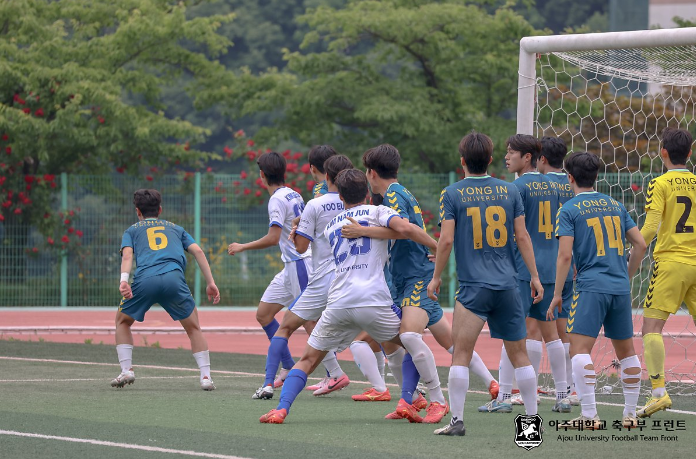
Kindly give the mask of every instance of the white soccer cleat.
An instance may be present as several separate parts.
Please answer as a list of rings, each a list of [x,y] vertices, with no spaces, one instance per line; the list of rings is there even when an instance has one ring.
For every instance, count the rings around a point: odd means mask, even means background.
[[[216,389],[216,388],[212,380],[206,376],[200,382],[201,389],[205,391],[211,391]]]
[[[572,392],[567,398],[569,399],[571,405],[574,406],[580,406],[580,401],[578,396],[576,392]]]
[[[510,401],[511,405],[524,405],[524,403],[522,397],[520,393],[514,393],[516,394],[512,394]],[[539,405],[541,402],[541,398],[538,393],[536,396],[537,398],[537,404]]]
[[[134,384],[135,378],[133,369],[130,370],[123,372],[118,376],[111,381],[111,387],[122,388],[126,385]]]
[[[266,385],[268,386],[263,386],[256,390],[256,391],[252,397],[252,399],[255,399],[268,400],[273,398],[274,388],[270,385]]]
[[[273,388],[278,388],[282,387],[287,376],[290,371],[290,370],[282,368],[281,368],[278,375],[275,379],[273,384]]]

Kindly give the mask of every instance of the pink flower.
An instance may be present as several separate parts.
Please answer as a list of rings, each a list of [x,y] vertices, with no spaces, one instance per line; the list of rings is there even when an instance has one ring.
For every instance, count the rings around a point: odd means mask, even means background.
[[[632,185],[631,183],[631,188],[633,191],[634,192],[638,192],[640,190],[640,186],[634,183]]]
[[[315,182],[310,180],[306,182],[307,191],[312,191],[315,185]]]
[[[299,160],[302,156],[303,154],[301,152],[297,152],[293,157],[293,158],[295,161]]]
[[[251,147],[255,145],[255,142],[251,139],[250,138],[247,142],[247,146]]]
[[[309,174],[310,172],[310,165],[311,164],[307,163],[301,166],[301,172],[305,174]]]
[[[50,237],[47,238],[47,243],[51,245],[55,244],[54,243],[54,240]]]
[[[31,109],[29,107],[25,107],[22,111],[26,114],[30,114],[31,113]]]
[[[244,190],[244,194],[247,195],[251,194],[251,190],[249,188],[245,188]]]
[[[12,149],[11,146],[7,146],[6,149],[5,148],[7,154],[10,155],[12,153]]]
[[[15,214],[20,214],[22,213],[22,209],[20,208],[16,208],[14,211]]]
[[[80,238],[83,236],[83,232],[80,230],[78,230],[74,233]]]
[[[206,171],[207,173],[211,173],[212,171],[212,167],[207,167]]]
[[[245,136],[245,132],[241,129],[236,132],[235,131],[234,137],[236,138],[240,138]]]
[[[256,198],[257,197],[260,197],[262,194],[263,193],[259,190],[258,189],[255,193]]]
[[[118,173],[123,173],[125,172],[125,168],[123,167],[117,167],[116,170]]]
[[[148,181],[153,181],[153,177],[149,175],[148,175],[144,178]]]
[[[233,184],[233,186],[238,187],[242,184],[241,183],[240,181],[234,181]]]
[[[223,202],[221,203],[226,203],[227,201],[227,197],[222,197],[221,201]]]
[[[3,134],[2,136],[2,140],[5,141],[9,140],[9,136],[7,134]]]
[[[249,176],[248,175],[246,171],[242,171],[240,174],[240,178],[244,180],[245,179]]]
[[[38,253],[38,248],[34,247],[32,249],[33,254],[34,253]]]
[[[439,238],[441,234],[439,231],[434,233],[435,238]]]
[[[70,225],[71,221],[69,219],[65,219],[64,222],[64,224],[67,225],[65,226]]]
[[[43,109],[41,108],[37,109],[34,113],[36,117],[43,117],[44,113]]]
[[[72,227],[69,227],[68,229],[68,233],[73,234],[75,231],[76,230]]]
[[[226,145],[223,149],[224,152],[228,158],[232,156],[234,150],[227,146]]]
[[[252,150],[251,150],[246,153],[246,154],[249,160],[252,161],[255,159],[256,155],[256,153]]]
[[[67,235],[63,235],[65,236],[62,236],[61,241],[64,243],[68,243],[69,241],[69,237]]]

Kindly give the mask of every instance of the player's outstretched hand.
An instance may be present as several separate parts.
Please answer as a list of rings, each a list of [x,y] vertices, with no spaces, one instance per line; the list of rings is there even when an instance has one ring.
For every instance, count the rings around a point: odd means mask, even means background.
[[[220,302],[221,296],[220,298],[220,293],[218,288],[214,283],[212,284],[207,285],[206,289],[206,293],[210,302],[211,300],[213,304],[217,304]]]
[[[441,287],[442,279],[440,278],[433,278],[430,282],[427,289],[428,297],[433,300],[437,302]]]
[[[131,287],[128,282],[121,282],[119,288],[120,293],[125,299],[129,299],[133,297]]]
[[[353,239],[358,238],[363,236],[362,231],[364,227],[358,223],[355,219],[351,217],[346,217],[352,224],[344,225],[341,230],[341,237],[348,239]]]
[[[554,312],[556,308],[560,314],[561,310],[562,312],[562,297],[560,296],[554,296],[552,300],[546,315],[547,320],[552,320],[556,317]]]
[[[228,246],[228,254],[231,255],[236,255],[237,253],[241,253],[243,250],[243,244],[237,243],[233,243]]]
[[[544,291],[543,287],[539,279],[538,278],[530,280],[530,284],[532,297],[534,299],[533,304],[537,304],[543,299]]]

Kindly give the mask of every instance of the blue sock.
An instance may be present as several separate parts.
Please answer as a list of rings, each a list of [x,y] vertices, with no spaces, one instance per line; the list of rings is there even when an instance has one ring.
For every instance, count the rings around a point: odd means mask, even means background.
[[[274,320],[268,324],[267,325],[262,327],[265,332],[266,333],[269,340],[274,336],[277,331],[279,327],[279,323],[276,319],[272,319]]]
[[[292,369],[295,363],[294,359],[293,359],[289,350],[289,347],[286,345],[282,351],[281,356],[282,365],[284,369],[288,369],[288,370]]]
[[[272,385],[280,363],[282,354],[284,349],[288,349],[288,341],[286,338],[278,337],[272,337],[270,343],[267,358],[265,370],[266,377],[265,378],[264,386]]]
[[[402,394],[401,396],[405,402],[411,404],[413,401],[413,395],[416,390],[420,375],[413,362],[411,355],[407,353],[404,358],[403,362],[402,371],[403,377]]]
[[[297,369],[292,369],[289,373],[286,379],[281,392],[280,399],[277,409],[286,409],[289,414],[290,408],[296,397],[304,388],[306,384],[308,375],[304,371]]]

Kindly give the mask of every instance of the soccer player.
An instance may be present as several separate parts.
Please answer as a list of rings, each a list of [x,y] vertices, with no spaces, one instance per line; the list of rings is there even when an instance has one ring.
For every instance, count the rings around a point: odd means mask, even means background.
[[[548,178],[556,189],[559,199],[559,207],[575,196],[574,195],[566,174],[563,170],[563,161],[568,152],[566,144],[562,138],[545,136],[541,140],[542,150],[537,165],[537,170]],[[563,291],[563,300],[562,311],[557,315],[556,324],[558,335],[563,343],[566,360],[566,378],[568,398],[572,406],[579,406],[579,401],[574,386],[572,375],[572,366],[569,353],[570,343],[566,332],[566,328],[573,292],[574,265],[569,271]],[[541,332],[533,321],[528,321],[528,335],[532,335],[534,340],[541,341],[542,337]]]
[[[121,247],[122,262],[119,290],[123,297],[116,315],[116,348],[121,368],[121,374],[111,381],[111,386],[119,388],[134,383],[135,377],[132,365],[133,340],[131,327],[135,320],[142,322],[146,313],[154,303],[158,303],[165,309],[172,319],[180,322],[190,339],[193,355],[200,369],[200,387],[207,391],[216,389],[210,375],[210,360],[207,342],[201,331],[195,302],[185,281],[184,274],[187,262],[185,250],[194,256],[206,281],[206,295],[216,305],[220,300],[220,294],[212,275],[210,267],[203,251],[183,228],[160,218],[162,197],[157,190],[141,189],[134,193],[133,201],[139,221],[124,232]],[[132,286],[128,282],[134,258],[137,265]]]
[[[326,180],[327,176],[324,165],[325,161],[329,158],[338,154],[333,147],[329,145],[316,145],[309,150],[308,159],[310,166],[310,173],[316,182],[313,188],[313,195],[315,198],[325,194],[328,192],[328,185]]]
[[[341,237],[341,227],[349,222],[348,217],[356,218],[363,225],[388,227],[406,232],[405,226],[410,226],[407,220],[400,218],[396,212],[384,206],[363,205],[368,191],[367,179],[364,173],[356,169],[340,171],[335,181],[346,210],[331,220],[324,233],[328,239],[333,251],[335,266],[335,277],[330,287],[327,307],[310,336],[304,354],[288,375],[282,390],[278,407],[260,418],[261,423],[283,423],[293,402],[305,385],[307,378],[329,351],[341,351],[349,346],[360,331],[365,331],[378,342],[398,341],[400,321],[392,308],[392,299],[384,277],[384,268],[388,255],[388,241],[363,238],[348,240]],[[413,232],[413,237],[420,243],[428,243],[429,236],[421,230]]]
[[[519,191],[524,209],[526,227],[532,242],[539,277],[545,291],[553,292],[555,277],[555,261],[557,257],[558,243],[554,235],[554,218],[559,207],[558,193],[550,180],[536,170],[537,161],[541,153],[541,143],[532,135],[516,134],[507,139],[507,153],[505,157],[507,169],[519,176],[513,183]],[[520,253],[517,249],[515,255],[518,278],[518,285],[528,321],[534,321],[545,341],[556,389],[556,402],[552,411],[567,413],[571,411],[570,402],[567,398],[567,389],[564,346],[558,335],[554,318],[547,321],[546,314],[550,301],[550,294],[542,301],[534,302],[530,289],[531,273],[527,269]],[[500,374],[500,397],[479,408],[480,412],[499,412],[508,413],[512,412],[511,397],[514,370],[504,346],[501,351]],[[542,353],[542,343],[528,335],[526,343],[527,354],[538,376]]]
[[[696,199],[696,177],[686,169],[686,161],[691,155],[692,135],[686,130],[667,128],[662,132],[662,146],[660,155],[668,171],[649,183],[646,199],[646,220],[641,232],[646,243],[650,244],[657,233],[657,241],[654,251],[654,264],[651,281],[644,303],[643,316],[644,320],[642,330],[645,362],[652,386],[652,393],[644,407],[637,412],[640,418],[671,407],[672,402],[665,389],[665,350],[662,334],[663,328],[670,314],[676,314],[682,303],[685,302],[692,317],[696,317],[696,228],[696,212],[691,211]]]
[[[524,340],[526,336],[525,313],[518,287],[515,257],[514,236],[519,251],[531,276],[530,286],[537,304],[543,297],[543,288],[538,276],[531,240],[525,225],[524,210],[520,193],[514,185],[487,175],[487,169],[493,158],[493,143],[488,136],[473,131],[461,140],[459,147],[462,165],[466,173],[466,178],[444,189],[440,199],[440,218],[441,232],[433,277],[428,286],[427,294],[434,301],[439,293],[442,281],[441,277],[454,244],[459,283],[452,330],[454,349],[448,387],[452,419],[448,425],[434,432],[438,435],[461,436],[466,434],[463,419],[464,404],[469,386],[469,364],[477,338],[487,321],[492,338],[503,339],[528,415],[537,415],[537,376],[527,356]]]
[[[289,306],[305,288],[312,273],[312,265],[305,260],[312,255],[309,249],[301,255],[289,239],[293,219],[301,215],[305,205],[301,195],[285,185],[286,161],[278,152],[269,152],[260,156],[257,162],[260,170],[260,176],[269,194],[268,211],[270,223],[267,235],[255,241],[246,243],[233,243],[228,246],[228,255],[234,255],[249,250],[259,250],[275,246],[279,246],[284,264],[284,269],[274,277],[262,296],[257,310],[256,319],[263,328],[270,341],[280,326],[274,316],[283,308]],[[288,349],[285,349],[281,357],[283,367],[274,383],[274,387],[280,387],[294,362]]]
[[[308,323],[318,320],[327,303],[329,288],[334,276],[334,260],[329,242],[323,233],[326,226],[333,218],[344,210],[343,204],[339,197],[334,181],[340,171],[354,168],[351,162],[345,155],[334,155],[321,164],[326,170],[328,193],[309,201],[303,211],[297,228],[293,230],[295,248],[301,254],[307,251],[311,243],[312,249],[313,273],[305,289],[284,315],[279,328],[271,339],[267,355],[265,383],[258,389],[252,398],[259,399],[269,399],[273,397],[273,384],[282,355],[289,352],[288,339],[298,328]],[[324,395],[347,386],[350,381],[341,369],[334,353],[330,352],[323,361],[329,376],[323,380],[314,391],[314,395]]]
[[[636,425],[636,408],[640,386],[640,362],[634,350],[631,299],[629,278],[634,275],[641,263],[647,247],[643,237],[623,205],[609,196],[596,192],[594,188],[601,162],[596,155],[588,152],[574,152],[564,162],[575,197],[567,202],[558,212],[556,231],[559,242],[555,290],[547,315],[552,318],[555,310],[562,310],[563,291],[573,257],[575,261],[578,273],[567,328],[569,336],[575,386],[581,402],[582,416],[557,427],[593,430],[601,427],[595,401],[596,373],[590,354],[602,326],[606,337],[610,339],[620,362],[622,387],[625,399],[623,425],[630,428]],[[626,239],[634,246],[628,265],[624,253]]]

